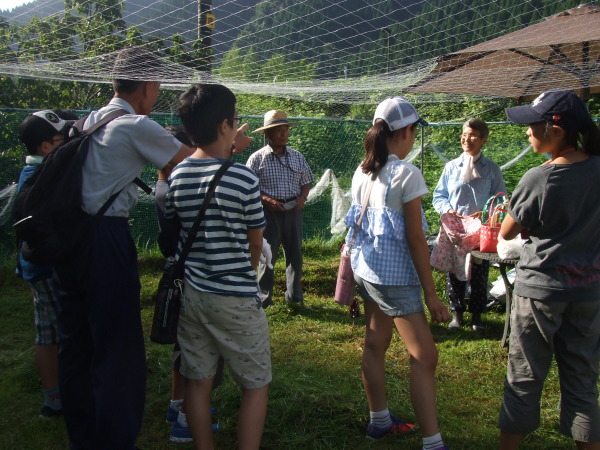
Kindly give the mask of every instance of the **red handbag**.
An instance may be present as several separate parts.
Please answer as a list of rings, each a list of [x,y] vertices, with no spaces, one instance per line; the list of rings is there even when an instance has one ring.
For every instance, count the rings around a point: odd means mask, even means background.
[[[500,225],[494,226],[482,225],[480,231],[480,252],[489,252],[493,253],[497,252],[497,248]]]
[[[500,228],[500,225],[506,214],[508,209],[509,200],[507,194],[501,192],[489,198],[482,211],[482,225],[480,231],[480,251],[485,252],[496,253]]]

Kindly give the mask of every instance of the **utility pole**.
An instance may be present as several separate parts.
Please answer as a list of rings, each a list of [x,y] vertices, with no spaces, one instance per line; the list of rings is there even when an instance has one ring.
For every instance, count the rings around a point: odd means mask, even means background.
[[[198,37],[194,46],[200,57],[200,65],[199,69],[210,72],[213,52],[211,39],[212,31],[215,27],[215,16],[211,13],[212,0],[198,0]]]

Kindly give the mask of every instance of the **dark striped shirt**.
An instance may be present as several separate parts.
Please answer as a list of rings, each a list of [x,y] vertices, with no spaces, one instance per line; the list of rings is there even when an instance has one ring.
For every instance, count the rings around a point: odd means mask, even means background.
[[[197,290],[227,295],[253,296],[257,294],[257,285],[256,272],[251,266],[251,259],[247,234],[249,229],[263,228],[265,224],[257,178],[251,170],[240,164],[236,163],[229,168],[219,182],[207,209],[196,238],[185,264],[185,277]],[[225,160],[217,159],[197,159],[187,158],[172,171],[169,190],[166,201],[166,217],[177,216],[182,226],[180,234],[177,254],[179,254],[201,206],[210,182],[216,172]]]

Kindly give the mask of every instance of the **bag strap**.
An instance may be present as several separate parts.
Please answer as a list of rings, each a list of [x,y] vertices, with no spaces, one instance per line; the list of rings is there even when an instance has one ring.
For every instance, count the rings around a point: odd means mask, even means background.
[[[348,246],[348,252],[350,251],[354,244],[359,230],[362,223],[363,218],[369,203],[370,195],[375,181],[379,173],[374,172],[370,179],[365,198],[363,201],[363,204],[360,215],[357,221],[354,226],[353,235],[350,242]]]
[[[129,114],[128,110],[120,109],[108,114],[95,124],[84,130],[83,126],[89,115],[78,120],[73,126],[77,134],[85,132],[87,136],[92,134],[99,129],[118,117]],[[124,188],[122,188],[107,199],[107,200],[94,216],[103,216]],[[132,182],[136,184],[137,186],[148,194],[152,193],[152,189],[137,176]]]
[[[185,260],[187,257],[195,239],[204,215],[208,207],[208,205],[216,189],[217,184],[221,178],[230,166],[233,165],[233,161],[227,160],[219,169],[215,174],[209,185],[202,205],[194,222],[194,223],[188,232],[188,235],[181,252],[176,263],[176,273],[181,273]]]
[[[493,196],[488,199],[485,204],[482,211],[482,216],[481,220],[482,224],[488,224],[494,226],[491,222],[494,218],[494,212],[497,206],[498,206],[502,203],[508,203],[508,195],[503,192],[498,192]],[[495,205],[497,199],[501,202]]]

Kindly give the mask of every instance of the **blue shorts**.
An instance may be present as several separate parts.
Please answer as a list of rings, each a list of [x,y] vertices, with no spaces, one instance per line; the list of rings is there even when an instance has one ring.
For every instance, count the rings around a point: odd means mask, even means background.
[[[57,302],[57,297],[54,285],[51,279],[45,279],[33,283],[29,283],[34,296],[33,300],[34,308],[34,320],[36,327],[36,336],[35,345],[53,345],[58,344],[57,318],[56,314]]]
[[[375,302],[385,314],[393,317],[397,317],[424,311],[423,302],[421,298],[421,286],[417,285],[413,286],[387,285],[374,284],[367,281],[355,274],[354,277],[359,289],[359,293],[365,302]]]

